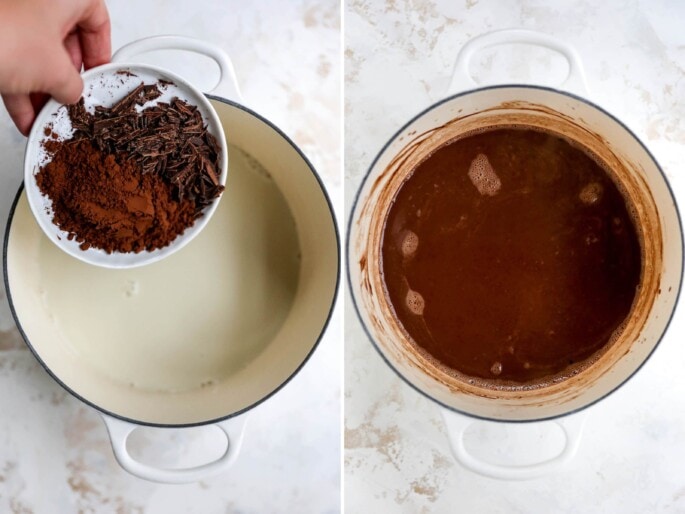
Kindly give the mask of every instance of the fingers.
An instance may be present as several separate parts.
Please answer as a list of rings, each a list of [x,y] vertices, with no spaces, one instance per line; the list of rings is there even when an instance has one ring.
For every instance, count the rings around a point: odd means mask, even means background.
[[[37,116],[40,111],[50,98],[48,94],[42,93],[33,93],[29,94],[33,109]]]
[[[77,23],[84,67],[87,69],[109,62],[111,57],[111,30],[109,17],[107,9],[103,0],[91,0],[91,7],[85,10]]]
[[[78,34],[77,32],[72,32],[65,38],[64,45],[67,51],[76,70],[80,72],[83,64],[82,52]]]
[[[87,69],[109,62],[111,57],[111,31],[109,17],[104,0],[82,0],[65,3],[73,9],[69,18],[61,21],[53,16],[48,18],[63,27],[61,44],[46,44],[52,33],[48,30],[41,32],[40,51],[30,54],[35,60],[22,68],[20,73],[8,69],[5,91],[15,91],[2,96],[10,116],[22,134],[27,135],[35,119],[37,112],[44,103],[46,97],[31,96],[22,92],[29,91],[39,91],[47,93],[60,103],[70,104],[78,101],[83,89],[83,83],[79,74],[82,65]]]
[[[80,98],[83,87],[83,83],[79,73],[74,66],[72,58],[64,47],[56,49],[47,56],[43,70],[43,78],[45,87],[40,87],[39,90],[47,92],[59,102],[67,104],[75,103]],[[37,113],[48,98],[42,94],[26,94],[14,93],[2,95],[7,110],[11,118],[21,133],[26,136],[28,135]]]
[[[72,63],[72,59],[65,48],[56,48],[50,60],[50,67],[46,72],[45,79],[46,81],[44,91],[48,93],[60,103],[69,104],[75,103],[80,98],[83,88],[83,82],[81,76]]]
[[[2,97],[8,112],[12,120],[23,135],[27,137],[36,116],[36,112],[28,94],[3,94]]]

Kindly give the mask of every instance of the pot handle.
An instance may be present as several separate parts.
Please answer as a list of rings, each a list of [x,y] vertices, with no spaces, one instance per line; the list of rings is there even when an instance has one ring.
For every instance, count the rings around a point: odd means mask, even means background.
[[[123,469],[135,476],[150,481],[169,484],[179,484],[199,481],[227,470],[236,460],[242,443],[247,415],[245,414],[216,423],[217,427],[221,429],[227,438],[227,449],[219,458],[209,463],[194,467],[182,469],[161,469],[143,463],[134,459],[128,451],[126,444],[129,434],[140,426],[105,414],[101,414],[107,428],[115,458]]]
[[[505,29],[487,33],[469,40],[461,49],[458,55],[448,91],[449,95],[479,87],[471,75],[469,69],[472,58],[477,52],[490,47],[508,44],[524,43],[543,47],[557,52],[565,57],[569,65],[569,71],[567,76],[560,86],[572,92],[582,95],[587,96],[588,92],[584,69],[580,56],[572,46],[550,35],[535,31],[523,29]]]
[[[581,412],[552,420],[563,430],[565,437],[565,446],[559,454],[547,460],[537,463],[522,465],[500,465],[481,460],[466,450],[464,442],[464,435],[468,427],[479,421],[475,419],[441,407],[442,415],[445,423],[453,454],[457,461],[466,468],[480,475],[501,480],[525,480],[535,478],[558,471],[572,460],[578,450],[586,417],[586,412]]]
[[[184,36],[170,35],[161,35],[140,39],[127,44],[116,51],[112,58],[112,63],[128,63],[137,55],[157,50],[177,50],[194,52],[211,58],[218,65],[220,72],[218,84],[206,93],[219,95],[243,104],[243,98],[239,88],[234,67],[230,58],[221,47],[203,40]]]

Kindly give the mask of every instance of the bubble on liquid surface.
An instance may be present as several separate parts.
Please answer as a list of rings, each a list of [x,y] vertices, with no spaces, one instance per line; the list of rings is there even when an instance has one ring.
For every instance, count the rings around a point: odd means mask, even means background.
[[[485,154],[478,154],[471,163],[468,173],[469,178],[481,195],[488,196],[493,196],[498,193],[502,185],[500,180]]]
[[[410,289],[407,293],[406,300],[406,304],[408,308],[413,314],[418,315],[423,315],[424,310],[425,306],[425,301],[421,294],[417,292]]]
[[[405,234],[402,241],[401,247],[401,251],[404,257],[409,257],[413,256],[416,252],[418,247],[419,241],[418,235],[409,229]]]
[[[492,366],[490,370],[492,374],[493,374],[497,376],[501,374],[502,372],[503,367],[501,362],[497,361],[492,365]]]
[[[579,194],[579,198],[581,202],[587,205],[591,205],[595,204],[600,201],[603,193],[603,186],[596,182],[590,182],[582,188]]]
[[[126,280],[126,281],[123,287],[124,295],[127,297],[132,297],[138,294],[140,290],[140,286],[138,282],[134,280]]]

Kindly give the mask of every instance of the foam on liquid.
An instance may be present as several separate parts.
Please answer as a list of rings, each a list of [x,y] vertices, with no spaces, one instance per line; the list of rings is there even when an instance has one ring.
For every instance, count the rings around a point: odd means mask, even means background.
[[[481,153],[476,156],[471,163],[468,173],[468,177],[481,195],[490,196],[494,196],[501,188],[502,184],[494,169],[490,163],[486,155]]]

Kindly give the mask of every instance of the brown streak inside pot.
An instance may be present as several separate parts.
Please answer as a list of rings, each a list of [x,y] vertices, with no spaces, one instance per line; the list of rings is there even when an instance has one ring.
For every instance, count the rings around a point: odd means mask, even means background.
[[[630,352],[633,345],[639,343],[639,336],[658,293],[662,264],[663,244],[658,213],[655,203],[644,178],[644,170],[632,164],[603,138],[574,119],[541,105],[524,102],[504,102],[497,106],[471,115],[457,118],[415,137],[398,153],[374,182],[357,219],[359,238],[354,242],[359,255],[363,255],[361,298],[368,313],[376,312],[382,319],[372,316],[371,323],[383,351],[408,362],[422,373],[453,391],[490,399],[524,401],[526,405],[547,403],[551,397],[557,403],[563,403],[578,395],[580,390],[610,371],[613,364]],[[380,251],[385,218],[396,193],[413,169],[439,147],[470,132],[512,125],[539,128],[576,142],[594,154],[600,162],[604,163],[635,213],[636,226],[642,247],[642,278],[632,308],[623,330],[614,342],[592,357],[580,372],[572,376],[558,375],[544,385],[501,384],[502,388],[492,387],[497,381],[491,381],[488,387],[471,384],[465,378],[442,366],[414,343],[396,319],[385,293],[380,266]]]

